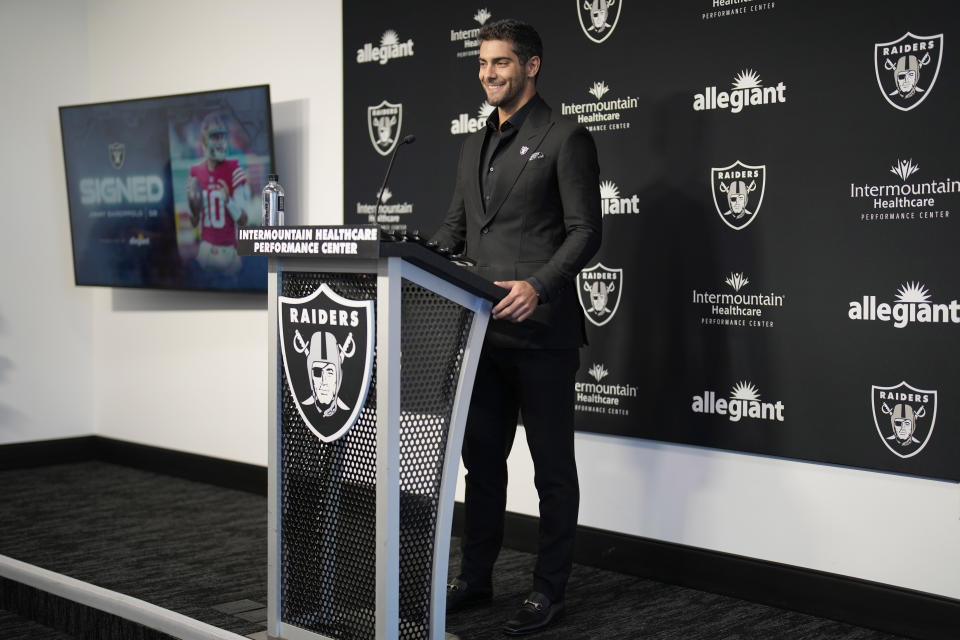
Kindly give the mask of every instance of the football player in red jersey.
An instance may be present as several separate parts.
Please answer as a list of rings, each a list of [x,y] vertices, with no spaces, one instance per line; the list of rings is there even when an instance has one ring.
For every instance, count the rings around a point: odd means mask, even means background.
[[[187,183],[187,194],[192,223],[195,228],[200,225],[200,245],[196,259],[203,268],[217,270],[225,274],[232,274],[239,270],[241,263],[237,250],[237,227],[246,225],[248,220],[247,209],[250,197],[246,173],[237,160],[226,158],[229,132],[225,117],[217,112],[206,115],[201,124],[201,137],[205,159],[191,168]]]

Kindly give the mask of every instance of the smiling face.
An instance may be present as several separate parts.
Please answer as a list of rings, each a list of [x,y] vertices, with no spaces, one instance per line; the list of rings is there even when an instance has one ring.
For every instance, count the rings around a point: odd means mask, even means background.
[[[487,102],[499,109],[501,124],[533,96],[536,91],[534,79],[539,68],[540,58],[536,56],[531,57],[525,64],[521,64],[510,42],[502,40],[483,40],[480,45],[479,64],[479,78],[487,97]]]

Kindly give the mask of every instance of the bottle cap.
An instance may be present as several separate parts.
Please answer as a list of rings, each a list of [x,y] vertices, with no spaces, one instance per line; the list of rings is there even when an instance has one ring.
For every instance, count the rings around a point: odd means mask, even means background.
[[[278,174],[274,173],[270,173],[272,174],[268,174],[268,181],[273,182],[278,182],[279,178]]]

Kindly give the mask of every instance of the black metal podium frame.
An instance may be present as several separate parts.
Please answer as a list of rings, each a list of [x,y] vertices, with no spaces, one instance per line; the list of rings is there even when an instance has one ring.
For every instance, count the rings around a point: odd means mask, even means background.
[[[444,638],[448,557],[459,457],[475,373],[492,303],[504,294],[500,288],[415,243],[379,243],[379,258],[304,257],[270,259],[268,278],[269,356],[268,637],[298,640]],[[336,442],[323,443],[302,423],[286,385],[278,338],[279,296],[308,293],[323,282],[343,296],[375,300],[375,376],[357,424]]]

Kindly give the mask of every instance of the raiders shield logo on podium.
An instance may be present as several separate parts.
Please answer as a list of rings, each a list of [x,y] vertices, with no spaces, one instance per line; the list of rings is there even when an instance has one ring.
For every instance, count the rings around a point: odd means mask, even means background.
[[[335,293],[326,283],[322,283],[313,294],[303,298],[278,297],[279,333],[283,364],[288,386],[304,423],[322,442],[331,442],[343,436],[356,422],[365,403],[372,377],[375,341],[374,300],[350,300]]]

